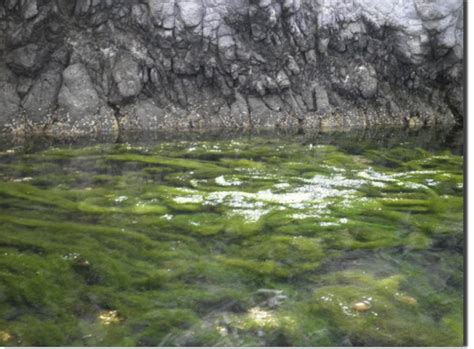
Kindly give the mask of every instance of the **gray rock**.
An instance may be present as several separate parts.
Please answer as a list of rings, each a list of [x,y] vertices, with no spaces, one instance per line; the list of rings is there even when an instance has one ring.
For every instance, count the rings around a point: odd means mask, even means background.
[[[27,75],[34,74],[44,66],[46,62],[47,52],[44,48],[32,43],[22,47],[17,48],[9,53],[6,58],[6,62],[10,69],[19,74]]]
[[[58,105],[64,112],[68,114],[72,121],[80,120],[86,116],[95,115],[98,111],[101,105],[101,102],[92,82],[87,70],[83,64],[77,63],[66,68],[63,73],[63,82],[58,97]]]
[[[20,76],[18,79],[17,84],[17,88],[16,88],[18,95],[22,98],[26,95],[33,85],[34,81],[34,79],[30,77],[26,76]]]
[[[318,85],[319,86],[315,86],[314,91],[314,98],[318,114],[323,115],[331,111],[331,107],[328,96],[327,92],[323,87]]]
[[[74,10],[75,4],[75,2],[74,1],[66,0],[59,0],[55,1],[57,2],[58,9],[61,13],[62,14],[68,16],[72,15]]]
[[[141,130],[155,130],[160,129],[163,125],[165,113],[161,108],[159,108],[152,100],[148,99],[146,100],[140,100],[135,103],[129,110],[124,111],[124,116],[120,122],[121,127],[124,131]]]
[[[91,0],[76,0],[75,10],[74,11],[76,15],[82,15],[87,14],[90,8],[91,4]]]
[[[202,0],[180,0],[177,5],[178,5],[181,18],[183,22],[186,27],[194,27],[200,24],[203,18],[204,14],[204,10]]]
[[[19,111],[20,99],[15,90],[15,86],[7,81],[0,80],[0,126],[9,123],[11,119],[18,115]]]
[[[279,122],[279,113],[271,110],[272,109],[268,108],[261,98],[253,97],[249,97],[248,102],[250,113],[250,117],[251,123],[253,127],[262,128],[271,128],[276,126]]]
[[[147,27],[149,20],[148,7],[144,4],[136,4],[132,6],[132,17],[137,24],[143,29],[147,28]]]
[[[22,102],[22,107],[25,109],[27,117],[34,122],[38,122],[42,121],[46,115],[56,108],[57,102],[57,98],[61,84],[61,74],[56,71],[51,71],[43,74],[37,79]]]
[[[23,18],[28,19],[30,19],[34,17],[38,14],[39,10],[38,12],[37,0],[27,0],[23,2],[22,8],[22,12]]]
[[[30,118],[42,119],[44,110],[54,110],[57,83],[43,78],[51,70],[68,65],[57,103],[76,122],[81,119],[84,131],[90,125],[100,125],[100,107],[104,110],[106,101],[122,112],[130,111],[130,125],[153,125],[152,109],[161,108],[167,112],[162,127],[233,127],[318,124],[357,125],[400,122],[399,116],[414,110],[429,111],[422,121],[462,119],[463,43],[463,0],[139,0],[135,1],[91,0],[66,1],[6,0],[0,7],[3,11],[0,27],[0,62],[5,62],[15,74],[1,79],[3,85],[14,86]],[[2,91],[12,111],[16,94]],[[114,113],[109,108],[104,115],[112,114],[101,129],[113,124]],[[394,104],[401,110],[394,113]]]
[[[276,81],[278,85],[281,89],[285,89],[290,87],[291,85],[291,83],[286,73],[282,70],[278,72],[276,79]]]
[[[236,100],[231,104],[230,109],[230,115],[235,124],[239,125],[241,127],[246,127],[250,125],[250,119],[249,108],[245,100],[242,95],[236,93]]]
[[[374,68],[370,65],[367,66],[361,65],[355,69],[355,76],[354,78],[356,82],[358,90],[359,90],[361,95],[366,99],[374,97],[377,92],[378,81],[376,77],[376,72]]]
[[[131,54],[125,52],[118,55],[113,70],[113,78],[118,90],[119,95],[123,98],[127,98],[137,96],[140,92],[142,88],[142,82],[140,78],[140,67],[138,63]]]
[[[97,114],[90,114],[82,118],[75,121],[72,125],[73,133],[81,135],[83,134],[88,135],[113,134],[118,134],[119,130],[119,126],[116,118],[115,117],[114,112],[110,107],[102,106],[99,110]],[[68,127],[71,123],[66,123],[65,126]]]

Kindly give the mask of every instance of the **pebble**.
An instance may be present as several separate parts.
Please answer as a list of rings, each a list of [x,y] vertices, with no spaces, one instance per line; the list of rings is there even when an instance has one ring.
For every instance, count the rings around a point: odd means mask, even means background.
[[[86,259],[83,257],[79,257],[76,262],[77,265],[81,267],[88,267],[90,266],[90,262]]]
[[[402,296],[401,295],[400,299],[402,302],[413,305],[416,304],[417,304],[417,302],[416,298],[406,295]]]
[[[364,312],[368,311],[371,307],[370,303],[366,301],[359,301],[352,304],[352,309],[355,311],[360,312]]]

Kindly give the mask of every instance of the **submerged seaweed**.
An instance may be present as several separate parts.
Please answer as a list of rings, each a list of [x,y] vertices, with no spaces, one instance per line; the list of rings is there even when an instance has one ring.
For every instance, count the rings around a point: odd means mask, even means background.
[[[321,144],[257,137],[228,140],[166,142],[149,146],[111,145],[50,148],[39,151],[7,151],[0,153],[0,344],[10,346],[75,346],[204,345],[331,346],[350,345],[393,346],[457,346],[463,343],[463,157],[439,146],[436,150],[415,147],[408,141],[381,147],[368,142]]]

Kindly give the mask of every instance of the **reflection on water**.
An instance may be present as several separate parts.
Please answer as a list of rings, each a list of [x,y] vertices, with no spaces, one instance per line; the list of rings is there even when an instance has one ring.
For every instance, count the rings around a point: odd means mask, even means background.
[[[0,315],[0,342],[5,345],[26,345],[203,346],[336,346],[347,345],[388,346],[462,346],[463,332],[463,148],[449,140],[459,140],[452,132],[436,130],[416,131],[388,130],[308,135],[193,135],[155,139],[153,135],[132,135],[118,143],[82,142],[74,144],[52,144],[44,139],[18,145],[5,143],[0,154]]]

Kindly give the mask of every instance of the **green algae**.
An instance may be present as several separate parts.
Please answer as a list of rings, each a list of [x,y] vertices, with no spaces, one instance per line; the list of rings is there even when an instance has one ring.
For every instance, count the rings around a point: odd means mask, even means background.
[[[343,331],[355,345],[370,345],[393,346],[410,345],[414,346],[427,345],[438,345],[444,346],[450,343],[461,346],[462,340],[454,335],[447,326],[432,319],[429,315],[429,309],[424,309],[422,305],[403,302],[403,291],[400,286],[402,279],[402,275],[395,275],[385,278],[376,278],[361,272],[351,271],[350,272],[336,273],[321,281],[330,285],[321,287],[315,292],[312,305],[312,311],[318,314],[331,314],[332,325]],[[362,313],[353,309],[354,302],[365,301],[372,306],[367,312]]]
[[[230,140],[176,141],[150,145],[104,144],[83,147],[63,146],[38,151],[21,149],[0,154],[0,342],[7,346],[87,346],[192,345],[251,346],[339,346],[343,345],[390,346],[461,346],[463,338],[463,158],[442,146],[435,148],[411,145],[411,138],[381,146],[369,140],[330,138],[328,144],[308,140],[255,137]],[[352,309],[353,302],[369,301],[370,311],[360,313]],[[109,314],[116,316],[108,322],[103,320]]]

